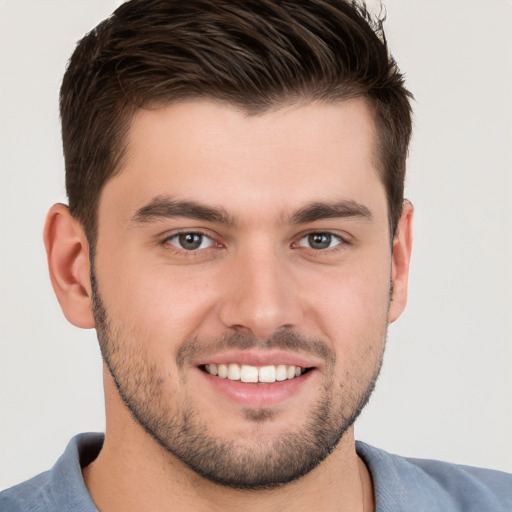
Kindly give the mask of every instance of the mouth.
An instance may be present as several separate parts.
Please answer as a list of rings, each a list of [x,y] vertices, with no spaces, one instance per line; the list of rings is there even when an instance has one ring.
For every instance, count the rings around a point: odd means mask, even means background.
[[[198,368],[212,376],[214,376],[232,381],[239,381],[243,383],[251,383],[255,384],[262,383],[268,384],[290,380],[297,378],[311,370],[312,368],[281,364],[277,365],[254,366],[246,364],[230,363],[226,363],[216,364],[215,363],[202,365]]]
[[[209,399],[216,401],[218,397],[223,397],[243,408],[264,408],[276,406],[286,403],[294,403],[306,399],[304,393],[314,388],[315,375],[319,376],[318,368],[315,361],[310,358],[288,353],[279,353],[245,352],[241,351],[228,354],[219,354],[202,361],[198,361],[195,365],[207,386],[203,391]]]

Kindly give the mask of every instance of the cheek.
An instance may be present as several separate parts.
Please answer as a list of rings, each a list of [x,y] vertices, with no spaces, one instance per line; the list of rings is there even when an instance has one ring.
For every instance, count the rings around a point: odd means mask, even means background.
[[[322,281],[321,292],[310,297],[311,313],[324,333],[343,354],[362,350],[364,345],[368,346],[382,343],[385,336],[388,315],[390,278],[388,265],[365,265],[362,261],[357,265],[346,266]]]
[[[166,264],[142,262],[139,265],[135,258],[113,258],[105,263],[98,278],[99,291],[112,321],[124,331],[132,332],[135,337],[146,339],[149,344],[164,343],[168,346],[177,345],[185,339],[194,335],[194,331],[215,303],[213,299],[214,289],[210,279],[206,278],[207,273],[180,268],[174,268]]]
[[[330,290],[329,299],[325,301],[322,319],[318,321],[323,323],[322,327],[336,354],[336,379],[341,385],[340,391],[344,394],[348,392],[358,396],[365,392],[378,373],[382,360],[386,340],[389,297],[389,279],[383,279],[378,282],[374,281],[370,283],[365,279],[358,279],[354,277],[340,282],[338,286],[334,284]]]

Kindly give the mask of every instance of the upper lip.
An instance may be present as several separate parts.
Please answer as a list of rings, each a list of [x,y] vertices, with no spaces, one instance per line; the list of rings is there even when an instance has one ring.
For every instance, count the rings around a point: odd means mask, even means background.
[[[201,366],[207,364],[225,364],[234,363],[260,367],[262,366],[279,365],[298,366],[304,368],[309,368],[319,366],[319,362],[314,356],[305,356],[298,354],[284,351],[264,350],[246,350],[242,351],[232,351],[220,353],[210,356],[206,356],[195,362],[195,366]]]

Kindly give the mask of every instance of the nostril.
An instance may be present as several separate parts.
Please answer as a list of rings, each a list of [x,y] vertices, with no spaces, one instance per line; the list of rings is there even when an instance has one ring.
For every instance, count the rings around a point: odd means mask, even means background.
[[[240,334],[249,335],[253,335],[253,334],[252,330],[248,327],[243,325],[237,324],[236,325],[230,326],[228,327],[234,331]]]

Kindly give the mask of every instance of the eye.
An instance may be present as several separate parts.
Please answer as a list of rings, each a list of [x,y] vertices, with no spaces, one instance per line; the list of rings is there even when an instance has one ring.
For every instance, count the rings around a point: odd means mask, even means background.
[[[211,238],[204,234],[199,232],[185,232],[183,233],[178,233],[167,238],[165,242],[170,244],[180,249],[188,251],[194,251],[208,248],[215,244]]]
[[[332,248],[337,246],[343,243],[343,240],[338,236],[325,232],[317,232],[315,233],[311,233],[302,237],[298,242],[298,246],[303,247],[311,248],[317,250],[323,250]]]

